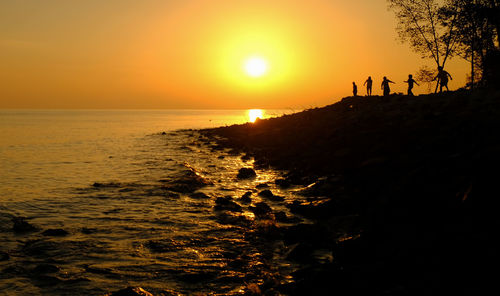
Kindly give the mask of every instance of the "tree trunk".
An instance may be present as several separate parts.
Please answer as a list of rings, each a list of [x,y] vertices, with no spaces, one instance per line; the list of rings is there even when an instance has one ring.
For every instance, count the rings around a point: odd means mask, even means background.
[[[472,91],[474,88],[474,82],[475,78],[474,67],[474,47],[475,46],[471,45],[471,87],[470,87]]]

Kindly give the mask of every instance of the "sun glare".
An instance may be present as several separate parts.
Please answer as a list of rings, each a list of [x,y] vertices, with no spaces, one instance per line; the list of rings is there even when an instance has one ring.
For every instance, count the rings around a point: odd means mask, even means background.
[[[244,66],[245,71],[249,76],[254,77],[260,77],[267,73],[268,67],[267,61],[262,58],[258,57],[252,57],[245,61]]]
[[[250,109],[252,110],[248,110],[248,115],[250,123],[251,122],[255,122],[257,119],[258,118],[262,119],[264,111],[260,109]]]

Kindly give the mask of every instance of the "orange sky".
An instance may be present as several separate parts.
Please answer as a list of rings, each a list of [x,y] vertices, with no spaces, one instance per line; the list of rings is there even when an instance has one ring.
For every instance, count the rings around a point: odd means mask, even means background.
[[[74,0],[0,1],[0,108],[145,108],[242,109],[251,108],[300,109],[326,105],[351,94],[352,80],[357,82],[360,94],[364,94],[362,84],[369,74],[373,77],[375,94],[381,94],[379,87],[382,75],[398,83],[392,87],[394,91],[405,92],[407,75],[415,72],[423,65],[433,66],[432,61],[421,59],[406,46],[397,41],[393,13],[387,10],[387,0],[285,0],[281,1],[263,0],[242,1],[238,0]],[[243,61],[254,54],[267,60],[269,70],[264,76],[256,78],[246,75],[242,66]],[[450,84],[452,89],[464,86],[468,65],[456,57],[446,66],[454,79]],[[415,93],[427,92],[427,88],[423,86],[415,88]]]

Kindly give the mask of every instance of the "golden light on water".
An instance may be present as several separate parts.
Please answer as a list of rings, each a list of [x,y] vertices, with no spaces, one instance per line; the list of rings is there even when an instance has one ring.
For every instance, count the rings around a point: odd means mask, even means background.
[[[262,119],[264,114],[264,110],[258,109],[250,109],[252,110],[248,110],[248,114],[249,122],[255,122],[257,119],[258,118]]]

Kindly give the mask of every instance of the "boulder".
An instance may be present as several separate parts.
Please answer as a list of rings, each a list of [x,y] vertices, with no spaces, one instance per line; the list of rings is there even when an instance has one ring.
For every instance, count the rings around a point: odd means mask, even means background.
[[[259,202],[254,205],[256,206],[250,206],[249,209],[258,217],[263,217],[268,215],[273,212],[272,211],[271,207],[264,202]]]
[[[241,202],[246,203],[251,203],[252,200],[251,199],[252,192],[249,191],[244,194],[243,195],[240,199]]]
[[[212,183],[203,177],[193,169],[188,170],[184,171],[183,175],[174,180],[168,181],[163,189],[169,190],[174,192],[183,193],[191,193],[199,189],[208,185],[212,185]]]
[[[241,212],[242,210],[241,206],[235,202],[234,202],[230,196],[225,196],[227,197],[219,197],[215,200],[215,204],[214,209],[218,211],[224,210],[236,212]]]
[[[47,236],[65,236],[69,234],[66,230],[62,229],[48,229],[44,231],[43,230],[42,235]]]
[[[37,228],[26,221],[24,217],[12,217],[13,226],[13,230],[14,232],[19,233],[32,232],[37,230]]]
[[[246,179],[255,178],[256,176],[256,172],[251,168],[242,168],[240,169],[239,170],[237,176],[238,179]]]
[[[264,198],[274,201],[283,201],[284,199],[285,198],[281,196],[277,196],[273,194],[270,190],[266,189],[258,193],[258,195]]]
[[[190,194],[190,197],[196,199],[209,199],[210,197],[206,194],[202,192],[197,192]]]

